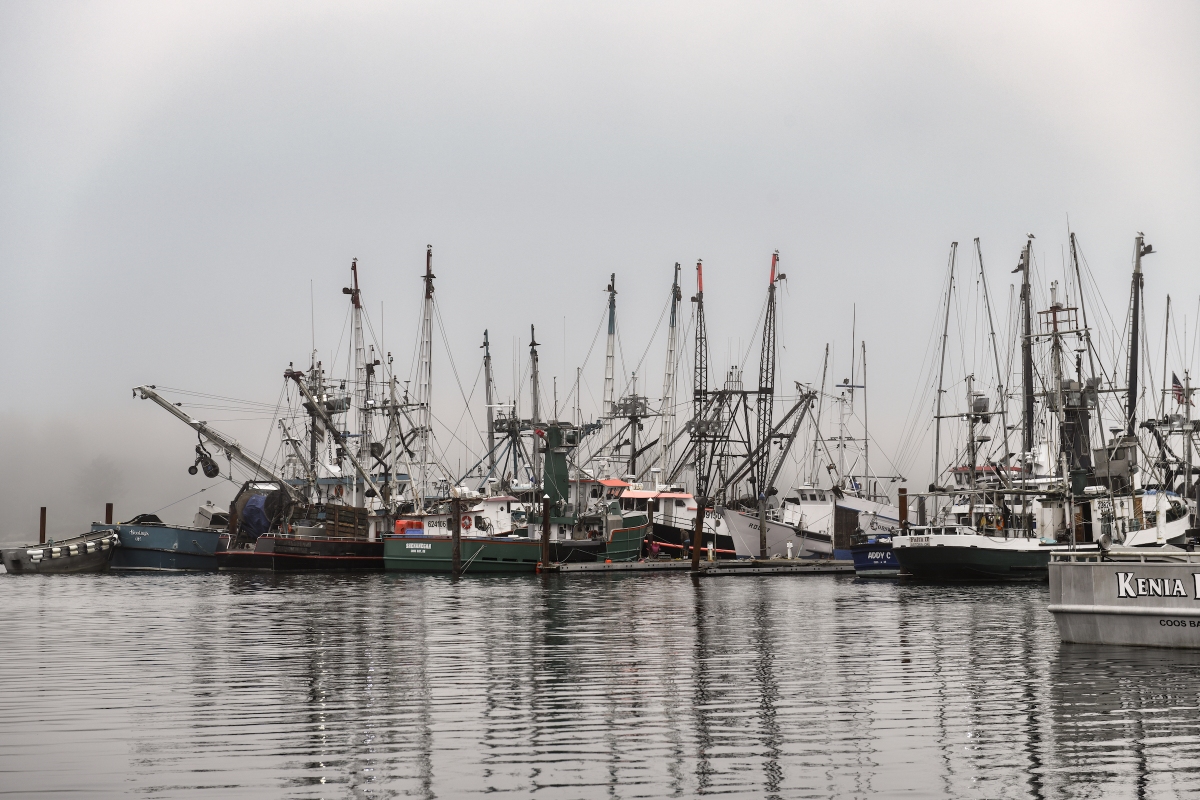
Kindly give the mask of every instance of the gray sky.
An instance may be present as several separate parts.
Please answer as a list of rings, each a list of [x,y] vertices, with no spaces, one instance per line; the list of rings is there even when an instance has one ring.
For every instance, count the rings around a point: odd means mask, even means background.
[[[469,4],[7,3],[0,8],[0,322],[10,389],[0,398],[0,491],[7,527],[34,530],[37,505],[51,506],[51,527],[80,525],[114,499],[121,517],[164,506],[203,485],[189,475],[191,432],[128,391],[144,381],[273,403],[288,361],[308,362],[312,282],[318,349],[333,350],[342,331],[349,260],[359,257],[366,301],[398,363],[412,360],[425,244],[433,243],[440,305],[455,363],[468,392],[477,370],[482,329],[491,330],[501,392],[511,392],[513,341],[526,345],[529,323],[538,324],[544,374],[569,381],[593,337],[609,272],[617,272],[625,367],[632,370],[660,316],[675,261],[684,263],[687,296],[696,257],[704,258],[713,359],[722,367],[750,342],[774,248],[790,281],[781,299],[781,382],[819,380],[824,342],[838,346],[837,380],[845,376],[853,304],[872,364],[872,427],[884,446],[899,434],[927,342],[950,241],[980,237],[996,291],[1004,294],[1026,232],[1036,232],[1038,259],[1052,271],[1060,269],[1068,215],[1115,315],[1124,313],[1134,232],[1142,229],[1160,253],[1147,263],[1148,318],[1157,332],[1167,290],[1195,331],[1200,229],[1200,8],[1193,3],[965,4]],[[434,370],[446,416],[457,417],[462,404],[444,355]],[[649,394],[659,394],[663,341],[647,355]],[[225,425],[248,442],[261,442],[265,421]],[[603,362],[594,354],[587,367],[590,391],[599,396]],[[195,498],[165,512],[189,519]]]

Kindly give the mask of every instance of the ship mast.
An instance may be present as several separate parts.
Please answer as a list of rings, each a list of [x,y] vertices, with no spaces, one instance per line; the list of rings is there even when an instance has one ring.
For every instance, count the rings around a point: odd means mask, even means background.
[[[770,453],[769,440],[773,425],[774,388],[776,366],[776,289],[779,254],[775,250],[771,259],[767,306],[763,330],[757,398],[757,444],[761,453],[754,470],[755,486],[761,504],[766,502],[766,494],[770,488],[766,485],[770,470]]]
[[[424,510],[424,501],[427,489],[430,454],[431,414],[432,317],[433,313],[434,276],[432,272],[432,246],[427,244],[427,260],[424,278],[424,296],[420,343],[419,347],[417,405],[419,474],[414,488],[415,510],[419,512]]]
[[[949,282],[946,297],[946,309],[944,321],[942,343],[938,375],[938,385],[936,399],[935,422],[935,441],[933,471],[933,483],[936,485],[940,477],[940,449],[943,389],[944,383],[944,367],[947,349],[948,337],[948,326],[950,315],[950,308],[954,285],[954,275],[956,260],[957,242],[952,242],[950,255]]]
[[[696,317],[693,386],[693,428],[695,472],[695,494],[698,505],[698,514],[703,514],[709,491],[707,468],[708,454],[711,444],[707,442],[704,429],[704,416],[708,393],[708,374],[709,352],[705,318],[702,263],[699,259],[696,266],[697,284],[697,292],[693,299],[696,304]]]
[[[494,472],[496,462],[495,455],[495,427],[494,412],[495,408],[494,387],[492,368],[492,362],[488,337],[488,332],[485,328],[482,347],[485,351],[484,358],[485,382],[485,391],[487,414],[488,436],[488,461],[489,473]]]
[[[614,380],[615,356],[615,321],[616,307],[615,272],[610,275],[610,282],[606,290],[609,294],[605,370],[603,393],[603,404],[602,415],[604,419],[604,441],[609,442],[613,439],[613,418],[615,401]]]
[[[1001,364],[990,302],[990,295],[984,267],[979,237],[975,237],[974,242],[979,263],[980,275],[983,291],[985,307],[987,314],[990,341],[996,370],[997,390],[997,397],[1003,432],[1004,437],[1002,463],[1004,467],[1008,467],[1010,459],[1007,417],[1007,399],[1004,382],[1005,376],[1001,369]],[[1007,484],[1010,477],[1006,468],[1004,480]]]
[[[1029,233],[1017,270],[1022,272],[1022,282],[1020,298],[1022,321],[1022,338],[1021,342],[1023,398],[1023,435],[1022,439],[1023,459],[1031,458],[1034,447],[1034,386],[1032,352],[1032,320],[1030,276],[1032,256],[1032,243],[1033,235]],[[1027,467],[1033,462],[1027,462]]]
[[[539,366],[537,348],[538,344],[535,338],[533,325],[531,323],[531,340],[530,345],[531,375],[532,415],[531,421],[533,430],[532,445],[532,459],[535,485],[539,485],[542,479],[540,437],[538,431],[538,427],[540,423],[539,404]]]
[[[660,437],[659,435],[660,449],[658,463],[663,469],[668,469],[672,460],[676,417],[675,410],[677,326],[678,310],[681,298],[681,292],[679,283],[681,267],[677,261],[674,268],[667,348],[662,397]]]
[[[1143,282],[1141,264],[1142,256],[1153,253],[1153,245],[1144,245],[1144,234],[1139,231],[1135,241],[1135,265],[1132,278],[1131,297],[1131,319],[1128,370],[1128,385],[1126,417],[1127,428],[1126,433],[1130,436],[1135,435],[1136,421],[1136,406],[1138,393],[1139,345],[1139,326],[1141,310],[1141,293]]]
[[[359,430],[356,455],[360,461],[366,461],[369,457],[370,436],[369,391],[368,371],[362,323],[362,312],[361,297],[357,269],[357,259],[353,259],[351,267],[352,279],[351,286],[343,288],[343,293],[350,296],[352,304],[352,330],[354,357],[354,393],[357,399]],[[365,504],[364,485],[355,480],[354,497],[354,505],[362,508]]]

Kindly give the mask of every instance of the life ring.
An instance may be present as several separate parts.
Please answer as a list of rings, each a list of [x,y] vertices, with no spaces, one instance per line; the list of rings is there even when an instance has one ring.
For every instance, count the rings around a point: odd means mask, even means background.
[[[470,529],[472,525],[471,517],[468,515],[463,515],[460,522],[462,528],[466,530]]]
[[[1004,519],[1002,515],[997,515],[995,518],[995,528],[998,530],[1003,530],[1005,526]]]

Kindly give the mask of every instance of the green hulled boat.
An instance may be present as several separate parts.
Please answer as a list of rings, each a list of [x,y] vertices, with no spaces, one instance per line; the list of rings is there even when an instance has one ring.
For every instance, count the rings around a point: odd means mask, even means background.
[[[585,508],[570,502],[570,482],[566,456],[578,443],[578,430],[565,423],[551,423],[546,426],[546,451],[543,491],[551,503],[550,560],[557,563],[588,561],[633,561],[641,556],[644,539],[650,528],[649,515],[643,511],[621,510],[619,498],[621,487],[609,488],[603,496],[590,499]],[[501,536],[471,535],[479,527],[463,530],[460,539],[460,557],[463,573],[503,572],[534,572],[541,561],[541,507],[532,510],[530,516],[536,519],[521,531]],[[452,537],[440,532],[432,536],[412,531],[386,536],[384,542],[384,563],[387,570],[430,572],[450,572],[452,568]],[[576,496],[582,500],[584,494],[577,487]]]

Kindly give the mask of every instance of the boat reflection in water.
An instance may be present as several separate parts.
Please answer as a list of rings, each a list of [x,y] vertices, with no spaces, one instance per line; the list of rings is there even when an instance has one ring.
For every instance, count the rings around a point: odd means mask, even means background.
[[[10,792],[106,796],[216,791],[224,796],[467,796],[506,792],[521,797],[570,785],[570,796],[874,797],[1180,797],[1200,792],[1200,774],[1189,766],[1200,742],[1200,660],[1195,653],[1061,644],[1041,584],[910,584],[836,577],[699,579],[680,574],[480,575],[464,581],[428,574],[209,573],[169,579],[146,572],[118,576],[12,580],[5,584],[7,642],[0,678],[37,674],[20,693],[0,694],[4,788]],[[82,609],[104,625],[55,625]],[[103,659],[104,671],[77,669]]]

